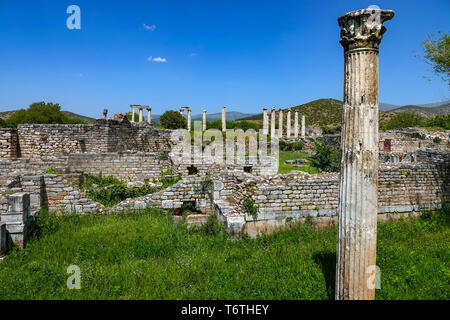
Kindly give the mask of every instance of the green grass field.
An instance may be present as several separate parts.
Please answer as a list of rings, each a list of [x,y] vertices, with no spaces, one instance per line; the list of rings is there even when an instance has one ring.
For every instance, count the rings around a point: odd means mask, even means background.
[[[292,165],[285,164],[285,160],[306,159],[308,158],[308,154],[303,152],[289,151],[281,151],[280,149],[279,154],[279,168],[278,173],[281,174],[289,173],[291,171],[301,171],[306,172],[312,174],[318,173],[321,171],[320,170],[314,167],[313,167],[308,163],[299,167],[294,167],[296,166]]]
[[[149,210],[138,213],[103,215],[68,215],[42,214],[39,218],[38,233],[25,249],[14,251],[0,262],[0,299],[329,299],[333,297],[335,270],[336,228],[331,226],[326,230],[316,231],[309,223],[255,239],[245,238],[230,242],[221,228],[213,223],[196,231],[188,230],[181,224],[174,226],[170,215],[158,210]],[[450,299],[449,238],[449,210],[421,219],[411,219],[379,224],[378,257],[377,262],[381,270],[381,289],[376,292],[377,299]],[[69,265],[78,265],[81,270],[81,290],[69,290],[65,284],[69,275],[66,271]]]

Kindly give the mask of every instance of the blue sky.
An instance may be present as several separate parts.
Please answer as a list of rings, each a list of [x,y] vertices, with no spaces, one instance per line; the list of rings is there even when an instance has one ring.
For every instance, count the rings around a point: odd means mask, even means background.
[[[438,30],[450,31],[450,4],[449,0],[431,1],[298,1],[231,0],[223,1],[160,1],[47,0],[34,1],[0,0],[0,111],[24,107],[35,101],[60,102],[62,109],[100,118],[104,107],[112,113],[129,111],[129,104],[143,104],[152,106],[155,114],[184,105],[191,106],[195,115],[205,107],[210,113],[220,112],[222,105],[227,105],[228,111],[259,112],[263,106],[288,107],[320,98],[342,99],[343,85],[343,51],[339,41],[339,27],[336,19],[344,13],[374,4],[382,8],[395,10],[396,16],[385,24],[388,29],[381,44],[380,57],[380,101],[399,105],[428,103],[450,99],[450,91],[447,84],[433,77],[429,66],[414,56],[421,52],[421,41]],[[67,6],[77,4],[81,10],[81,30],[69,30],[66,26]],[[427,80],[423,76],[430,76],[434,81]]]

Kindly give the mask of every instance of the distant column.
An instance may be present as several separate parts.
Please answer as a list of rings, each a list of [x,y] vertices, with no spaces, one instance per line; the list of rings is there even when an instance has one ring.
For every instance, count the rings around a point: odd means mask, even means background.
[[[191,129],[191,108],[187,108],[187,130],[190,131]]]
[[[306,116],[302,115],[301,131],[301,138],[303,138],[304,139],[306,135],[305,119],[305,117]]]
[[[282,138],[283,130],[283,112],[281,108],[279,110],[279,117],[278,119],[279,123],[278,134],[279,138]]]
[[[263,134],[267,135],[268,133],[268,125],[269,127],[268,120],[268,115],[267,108],[263,108]]]
[[[275,107],[272,107],[271,112],[271,135],[275,137],[276,135],[275,131],[276,117]]]
[[[107,117],[108,109],[104,109],[103,112],[103,116],[106,120]]]
[[[298,126],[298,110],[295,110],[294,117],[294,138],[298,138],[299,129]]]
[[[147,121],[150,125],[151,123],[151,109],[152,111],[151,107],[148,106],[146,107],[147,111]]]
[[[341,148],[342,154],[340,169],[338,216],[337,256],[335,298],[339,300],[371,300],[375,298],[375,288],[377,268],[376,263],[377,224],[378,202],[378,112],[379,108],[378,77],[378,61],[379,45],[386,29],[383,25],[384,22],[393,18],[394,14],[393,10],[364,9],[347,13],[338,19],[341,30],[340,35],[342,39],[340,42],[344,49],[344,83],[343,114]]]
[[[225,132],[226,130],[226,108],[224,105],[222,108],[222,131]]]
[[[290,139],[291,135],[291,108],[288,108],[287,115],[287,138]]]
[[[135,105],[130,105],[130,106],[132,110],[131,118],[131,122],[133,122],[134,124],[135,120]]]
[[[206,112],[208,111],[204,110],[201,112],[203,113],[202,116],[202,130],[205,131],[206,131]]]
[[[138,106],[139,114],[139,122],[142,122],[143,120],[143,106]]]

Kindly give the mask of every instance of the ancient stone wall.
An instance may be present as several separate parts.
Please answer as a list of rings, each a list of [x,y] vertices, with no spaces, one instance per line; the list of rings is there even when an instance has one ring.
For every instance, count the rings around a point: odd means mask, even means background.
[[[256,217],[250,215],[240,208],[241,214],[245,212],[246,227],[251,233],[268,227],[272,228],[286,225],[290,220],[295,221],[310,216],[317,220],[324,219],[329,221],[337,215],[338,199],[338,174],[316,175],[306,175],[302,177],[302,173],[273,176],[269,181],[256,177],[238,175],[228,172],[224,172],[221,178],[223,185],[220,192],[215,192],[214,200],[218,199],[241,204],[244,197],[250,196],[258,208],[258,213]],[[380,165],[379,171],[378,196],[378,214],[384,214],[414,212],[438,208],[443,200],[450,200],[450,168],[447,154],[433,151],[422,151],[417,155],[425,161],[407,164],[403,163]],[[234,211],[230,209],[230,215],[237,215]]]
[[[45,124],[23,124],[18,126],[18,133],[21,156],[29,158],[33,161],[38,161],[43,157],[67,155],[74,153],[100,153],[129,151],[136,152],[155,152],[170,151],[170,130],[155,130],[152,125],[145,123],[131,123],[127,120],[102,119],[98,119],[95,124],[77,124],[63,125],[57,124],[53,125]]]
[[[171,169],[171,165],[169,160],[159,160],[160,153],[106,153],[104,154],[74,154],[69,156],[65,170],[67,172],[81,172],[87,174],[95,174],[102,173],[102,175],[110,175],[125,181],[151,181],[160,177],[164,171]]]

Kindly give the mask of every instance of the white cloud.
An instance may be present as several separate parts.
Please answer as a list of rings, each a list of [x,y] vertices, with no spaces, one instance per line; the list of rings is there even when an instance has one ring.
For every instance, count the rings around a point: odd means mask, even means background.
[[[151,25],[143,24],[144,29],[151,31],[155,31],[156,27],[155,25]]]
[[[153,57],[151,56],[147,58],[148,61],[153,62],[167,62],[166,58],[160,57]]]
[[[194,57],[198,55],[197,53],[190,53],[189,55],[190,57]]]

